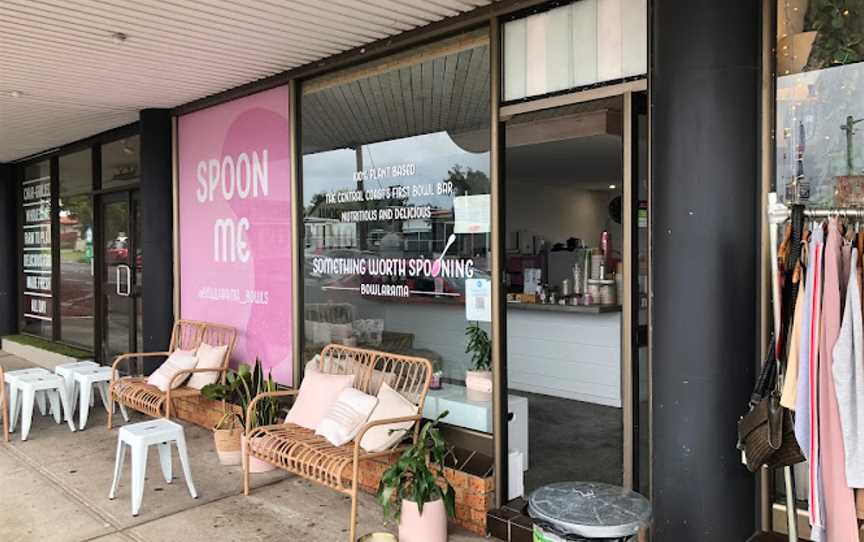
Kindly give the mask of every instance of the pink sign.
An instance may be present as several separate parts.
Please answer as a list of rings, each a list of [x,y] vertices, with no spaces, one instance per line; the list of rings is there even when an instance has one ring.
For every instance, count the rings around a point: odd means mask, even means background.
[[[179,204],[181,317],[235,326],[239,332],[232,362],[254,362],[256,356],[279,383],[291,385],[293,377],[292,365],[291,224],[291,178],[288,88],[280,87],[183,116],[179,120]]]

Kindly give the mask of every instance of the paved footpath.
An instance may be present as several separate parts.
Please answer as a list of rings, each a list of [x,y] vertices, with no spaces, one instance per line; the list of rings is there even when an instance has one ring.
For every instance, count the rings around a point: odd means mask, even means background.
[[[128,457],[117,500],[107,499],[113,472],[117,433],[106,429],[106,414],[97,397],[86,431],[71,433],[66,424],[55,425],[52,417],[35,415],[29,439],[22,443],[14,433],[9,444],[0,443],[0,542],[37,541],[80,542],[87,541],[188,542],[305,540],[330,542],[346,540],[350,501],[345,497],[315,484],[277,472],[252,476],[253,489],[249,497],[242,496],[242,479],[239,467],[226,467],[219,464],[214,450],[211,432],[195,426],[186,425],[186,434],[192,462],[192,474],[200,498],[190,499],[183,481],[175,451],[173,484],[165,484],[159,469],[158,454],[150,452],[143,504],[139,517],[132,517],[129,497],[130,485]],[[368,494],[361,497],[358,533],[384,530],[380,508]],[[31,366],[25,361],[0,352],[0,364],[7,370]],[[480,541],[485,539],[457,529],[449,539],[454,542]]]

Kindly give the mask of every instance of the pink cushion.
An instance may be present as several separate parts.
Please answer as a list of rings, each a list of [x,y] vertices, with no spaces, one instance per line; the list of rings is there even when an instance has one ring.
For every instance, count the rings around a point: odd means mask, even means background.
[[[344,389],[353,385],[354,375],[334,375],[314,371],[306,373],[294,404],[287,416],[285,422],[295,424],[315,431],[322,419]]]

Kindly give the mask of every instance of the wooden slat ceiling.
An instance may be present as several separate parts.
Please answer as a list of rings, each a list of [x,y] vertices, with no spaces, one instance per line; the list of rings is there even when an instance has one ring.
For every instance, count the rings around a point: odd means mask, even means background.
[[[341,148],[354,148],[358,146],[446,130],[453,134],[462,134],[488,126],[490,115],[489,90],[489,55],[488,38],[484,31],[463,36],[385,60],[379,63],[315,80],[304,85],[302,104],[305,112],[302,129],[304,153],[312,153]]]
[[[117,0],[0,0],[0,162],[12,161],[137,120],[139,110],[150,107],[170,108],[207,96],[486,5],[494,0],[196,0],[142,0],[134,3]],[[375,92],[381,89],[364,88],[358,83],[358,92]],[[447,65],[431,66],[448,76]],[[115,32],[127,35],[123,43],[114,39]]]

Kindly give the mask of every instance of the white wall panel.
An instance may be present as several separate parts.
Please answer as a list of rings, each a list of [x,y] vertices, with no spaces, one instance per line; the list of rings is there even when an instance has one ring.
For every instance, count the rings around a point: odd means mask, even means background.
[[[510,101],[623,78],[645,74],[647,67],[647,0],[580,0],[574,3],[505,23],[504,28],[504,100]]]
[[[598,81],[604,81],[622,78],[623,44],[623,0],[598,0],[597,9],[597,51]]]
[[[583,86],[597,82],[597,0],[583,0],[572,4],[571,9],[573,56],[572,60],[574,72],[573,86]]]
[[[633,4],[632,9],[623,9],[623,55],[622,66],[623,76],[626,77],[643,74],[647,72],[648,51],[647,46],[647,0],[630,0],[629,4]]]

